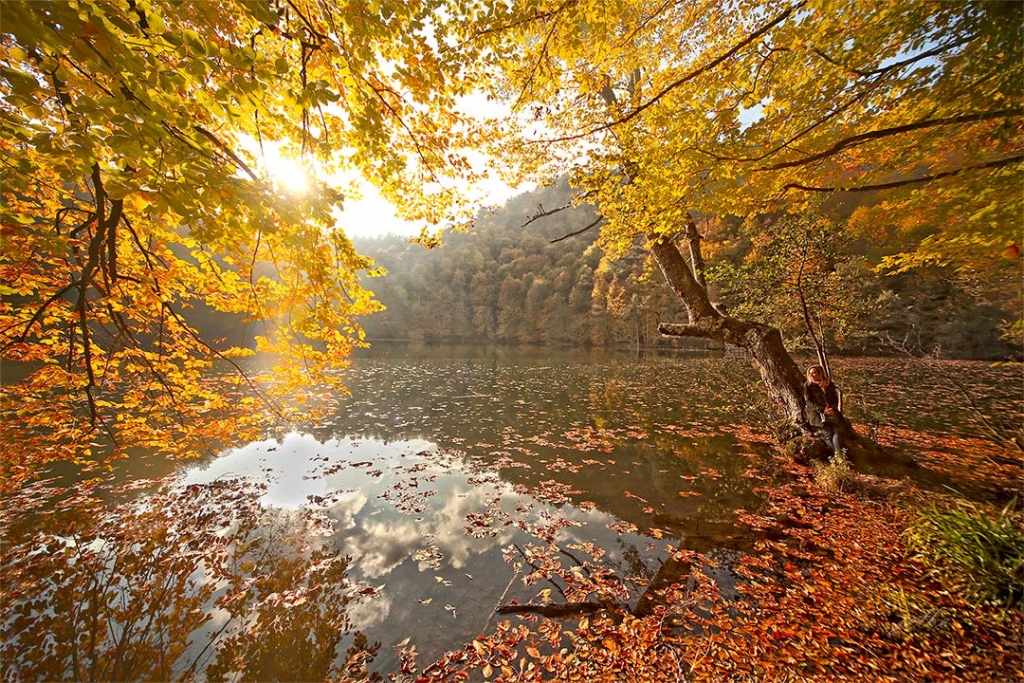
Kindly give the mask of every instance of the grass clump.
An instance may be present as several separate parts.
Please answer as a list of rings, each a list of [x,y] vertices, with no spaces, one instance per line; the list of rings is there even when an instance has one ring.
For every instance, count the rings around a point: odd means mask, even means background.
[[[952,610],[934,606],[925,596],[908,591],[898,585],[882,584],[868,594],[868,603],[877,610],[883,618],[882,622],[875,626],[892,638],[901,639],[938,630],[944,630],[948,628],[950,620],[955,614]]]
[[[1020,607],[1024,597],[1024,528],[1016,499],[998,512],[964,500],[947,503],[930,502],[920,506],[906,532],[907,547],[911,556],[924,564],[929,574],[950,589],[961,591],[967,598],[1009,607]]]
[[[851,488],[853,479],[853,470],[844,452],[839,452],[832,455],[828,462],[812,462],[815,482],[824,490],[836,492],[847,491]]]

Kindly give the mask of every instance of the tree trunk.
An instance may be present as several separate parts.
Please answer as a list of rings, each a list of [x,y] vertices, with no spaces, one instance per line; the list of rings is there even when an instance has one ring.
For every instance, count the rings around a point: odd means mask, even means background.
[[[685,231],[685,238],[688,242],[693,273],[697,281],[706,292],[707,286],[705,274],[705,265],[701,248],[701,236],[697,229],[695,222],[688,215]]]
[[[658,331],[669,336],[682,336],[718,340],[743,348],[748,352],[752,363],[758,370],[771,398],[785,418],[806,428],[803,393],[803,375],[784,346],[781,334],[777,329],[763,324],[744,321],[722,314],[712,306],[705,290],[696,279],[684,256],[673,242],[659,237],[652,237],[651,251],[669,284],[683,302],[689,317],[689,324],[661,323]]]

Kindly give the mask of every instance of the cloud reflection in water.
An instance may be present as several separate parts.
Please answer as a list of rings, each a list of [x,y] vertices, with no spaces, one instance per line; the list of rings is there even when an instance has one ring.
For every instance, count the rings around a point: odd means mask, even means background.
[[[227,452],[204,467],[188,469],[183,475],[184,484],[203,484],[236,476],[266,483],[263,505],[282,509],[315,508],[329,519],[335,535],[326,541],[351,559],[349,578],[365,586],[370,598],[349,607],[354,626],[384,644],[376,666],[387,671],[392,645],[411,633],[425,656],[437,655],[477,635],[487,625],[499,601],[530,601],[539,589],[513,580],[514,569],[505,560],[503,549],[543,542],[520,527],[553,529],[560,547],[591,541],[609,551],[602,563],[621,566],[638,552],[652,565],[664,558],[663,545],[643,536],[618,533],[608,528],[620,520],[599,511],[537,501],[491,472],[479,471],[458,456],[422,439],[387,441],[367,438],[334,438],[321,442],[309,434],[291,433],[279,440],[262,440]]]

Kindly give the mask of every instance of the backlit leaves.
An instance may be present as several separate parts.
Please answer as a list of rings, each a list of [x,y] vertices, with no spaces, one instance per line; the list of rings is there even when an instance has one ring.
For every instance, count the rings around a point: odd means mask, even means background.
[[[438,12],[447,2],[404,3],[384,8],[355,5],[344,10],[324,3],[172,2],[8,2],[0,44],[3,172],[0,345],[4,360],[60,365],[64,376],[45,368],[5,388],[2,408],[7,442],[34,438],[22,466],[60,458],[93,456],[91,441],[106,441],[118,455],[131,445],[160,445],[171,452],[189,452],[230,435],[242,436],[266,417],[251,403],[330,381],[329,376],[363,340],[357,319],[380,308],[355,277],[373,264],[358,255],[338,225],[343,196],[329,172],[359,172],[403,205],[407,215],[441,221],[457,200],[448,183],[470,171],[456,160],[461,128],[445,78],[466,55],[442,52],[448,29]],[[302,194],[279,191],[263,146],[280,145],[319,169]],[[256,386],[253,371],[228,361],[248,354],[253,346],[272,359],[273,383]],[[201,339],[195,329],[220,313],[225,339]],[[268,406],[278,419],[301,408],[302,400],[289,399]],[[227,385],[209,378],[215,364]]]
[[[983,262],[1020,240],[1021,91],[1020,10],[1006,3],[835,3],[817,2],[723,4],[699,1],[680,3],[625,2],[610,12],[603,3],[546,3],[508,10],[486,34],[502,57],[493,92],[512,106],[521,119],[507,124],[516,137],[495,136],[493,147],[522,177],[546,179],[569,173],[578,188],[601,207],[603,244],[621,254],[640,236],[675,234],[685,226],[687,212],[714,217],[745,216],[779,210],[800,211],[840,191],[882,203],[868,221],[856,220],[849,227],[906,222],[916,230],[903,245],[888,245],[891,266],[907,266],[934,259],[960,264]]]

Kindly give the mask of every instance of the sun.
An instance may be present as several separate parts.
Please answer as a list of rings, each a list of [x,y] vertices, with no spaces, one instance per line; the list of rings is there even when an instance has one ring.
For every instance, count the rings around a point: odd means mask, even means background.
[[[266,162],[266,171],[277,190],[292,194],[303,194],[310,188],[311,170],[302,160],[284,155],[278,150],[267,150],[265,154]]]

